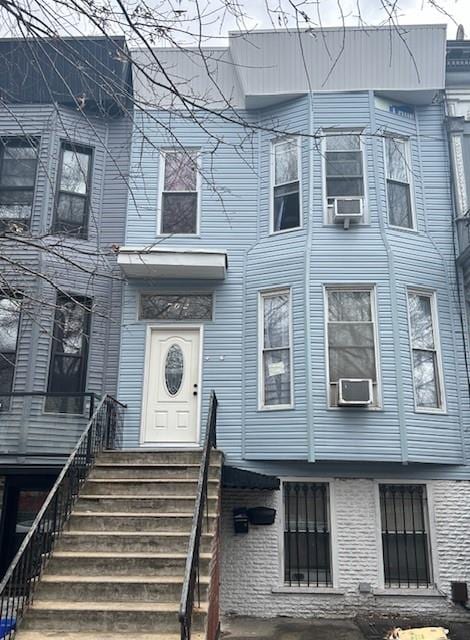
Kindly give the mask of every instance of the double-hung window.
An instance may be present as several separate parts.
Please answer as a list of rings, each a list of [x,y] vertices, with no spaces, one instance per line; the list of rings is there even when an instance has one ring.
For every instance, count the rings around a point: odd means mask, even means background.
[[[48,385],[48,392],[62,394],[61,396],[47,398],[46,411],[61,413],[81,413],[83,409],[83,398],[81,394],[85,391],[86,385],[87,361],[89,337],[91,300],[86,298],[58,295],[55,314]]]
[[[375,289],[371,287],[346,287],[340,288],[330,287],[326,289],[327,305],[328,362],[329,378],[329,406],[337,406],[339,401],[339,380],[344,379],[360,380],[367,379],[372,380],[373,396],[372,406],[378,405],[377,374]]]
[[[402,484],[383,484],[379,485],[384,573],[385,587],[428,587],[432,584],[430,558],[430,546],[428,528],[428,510],[426,492],[426,486],[417,484],[408,485]]]
[[[364,185],[364,170],[363,153],[360,134],[356,133],[340,133],[328,132],[326,136],[324,160],[326,181],[326,192],[329,223],[333,222],[336,215],[347,215],[356,216],[363,213],[363,208],[365,190]]]
[[[58,191],[56,195],[55,215],[53,226],[53,232],[62,233],[68,236],[84,238],[87,234],[90,197],[91,167],[92,161],[92,149],[64,142],[61,147],[58,180]]]
[[[0,295],[0,411],[8,408],[10,399],[8,394],[12,392],[16,362],[17,346],[20,322],[21,301],[17,298]]]
[[[0,142],[0,230],[29,229],[36,177],[38,151],[36,140],[27,138],[2,138]]]
[[[329,504],[329,493],[327,483],[309,482],[283,482],[284,516],[284,583],[290,586],[332,586]]]
[[[385,142],[388,213],[389,224],[396,227],[410,229],[416,228],[415,227],[412,203],[410,162],[409,141],[401,138],[392,138],[386,137]]]
[[[436,297],[434,292],[424,292],[408,290],[408,301],[410,332],[410,339],[412,354],[412,364],[415,400],[415,405],[417,409],[425,410],[442,409],[444,404],[443,379],[437,327]]]
[[[292,404],[292,360],[290,290],[280,290],[261,293],[261,408],[289,408]]]
[[[272,181],[273,187],[272,232],[282,231],[297,228],[301,226],[300,213],[300,182],[299,178],[300,168],[300,146],[298,138],[286,138],[272,143]]]
[[[161,201],[160,206],[160,226],[159,233],[164,234],[182,234],[186,235],[197,234],[199,230],[199,202],[200,178],[198,169],[199,155],[197,151],[191,150],[179,150],[177,151],[165,151],[162,155],[163,168]]]

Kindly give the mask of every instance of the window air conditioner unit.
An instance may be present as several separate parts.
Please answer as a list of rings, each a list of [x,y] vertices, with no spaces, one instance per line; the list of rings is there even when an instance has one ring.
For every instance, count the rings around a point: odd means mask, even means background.
[[[338,383],[339,389],[339,406],[366,406],[372,404],[373,394],[373,387],[371,379],[340,379]]]
[[[349,225],[350,221],[355,220],[361,220],[363,216],[363,198],[353,197],[355,198],[335,198],[333,204],[334,221],[338,223],[344,223],[346,229]]]

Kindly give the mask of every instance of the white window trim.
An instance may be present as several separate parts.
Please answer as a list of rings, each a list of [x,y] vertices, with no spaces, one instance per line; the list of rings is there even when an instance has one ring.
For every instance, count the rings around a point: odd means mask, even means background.
[[[269,235],[277,235],[299,230],[303,228],[302,183],[302,173],[301,140],[300,136],[290,135],[284,137],[271,140],[270,145],[270,170],[269,193]],[[275,147],[279,144],[287,142],[289,140],[295,140],[297,145],[297,160],[298,172],[299,194],[299,225],[288,229],[274,230],[274,190],[275,186],[280,186],[275,183]],[[291,184],[289,183],[280,183],[283,184]]]
[[[161,149],[159,155],[159,173],[158,182],[157,205],[157,224],[156,235],[162,237],[185,237],[192,238],[200,236],[201,210],[201,184],[202,156],[200,147],[184,147],[184,149],[174,148],[169,148]],[[162,233],[161,229],[162,225],[162,205],[166,155],[175,152],[195,152],[197,155],[196,191],[197,195],[196,233]],[[187,193],[194,193],[190,191]]]
[[[279,574],[278,584],[276,590],[297,593],[304,592],[333,593],[339,589],[338,578],[339,573],[338,568],[338,553],[337,534],[335,490],[336,484],[335,479],[319,477],[280,477],[280,503],[278,523]],[[284,561],[285,557],[284,548],[284,527],[285,523],[284,494],[283,484],[288,482],[311,483],[322,483],[328,485],[328,512],[330,535],[330,569],[332,582],[332,586],[311,586],[303,585],[300,587],[287,585],[284,580]]]
[[[434,510],[433,481],[428,481],[415,479],[411,480],[391,478],[378,479],[374,479],[374,497],[376,517],[376,535],[378,554],[378,589],[383,593],[391,593],[394,591],[399,591],[405,593],[418,593],[424,596],[429,595],[439,584],[439,567],[438,562],[436,530],[434,516],[435,510]],[[426,492],[427,512],[426,516],[428,528],[428,553],[430,576],[430,586],[417,588],[412,586],[408,587],[407,585],[387,587],[385,583],[384,558],[382,538],[382,529],[380,495],[379,485],[392,485],[394,484],[417,485],[424,485]]]
[[[267,289],[258,291],[258,411],[274,411],[295,409],[294,390],[293,351],[293,328],[292,305],[292,288],[288,285],[283,287]],[[277,405],[265,405],[264,399],[264,365],[263,361],[264,345],[264,299],[268,297],[274,297],[283,294],[289,294],[289,354],[290,380],[291,400],[289,404]]]
[[[411,376],[413,383],[414,410],[416,413],[439,414],[446,414],[447,410],[441,345],[440,340],[440,331],[438,318],[437,295],[436,291],[423,288],[407,287],[406,292],[406,298],[408,321],[409,350],[410,356]],[[440,407],[435,408],[418,406],[416,400],[417,396],[413,371],[413,352],[409,295],[414,294],[429,297],[431,301],[431,313],[433,333],[436,354],[438,383],[438,390],[440,398]]]
[[[371,313],[374,329],[374,345],[375,351],[376,379],[376,386],[377,402],[376,406],[355,407],[353,410],[358,412],[362,410],[371,411],[381,411],[383,407],[382,394],[382,382],[380,358],[380,345],[378,325],[377,290],[376,284],[372,283],[327,283],[323,285],[324,311],[325,360],[326,384],[326,404],[328,409],[344,411],[344,407],[330,404],[330,382],[329,359],[328,308],[328,291],[333,290],[356,291],[369,291],[371,294]]]
[[[412,165],[411,140],[408,138],[393,134],[389,136],[389,138],[405,143],[405,157],[408,182],[410,193],[411,216],[412,220],[412,227],[404,227],[397,225],[393,225],[390,221],[390,213],[388,195],[388,167],[386,141],[386,137],[384,137],[382,145],[383,147],[384,171],[385,187],[385,193],[387,213],[387,222],[389,227],[395,230],[418,233],[416,206],[416,201]]]
[[[368,173],[366,140],[364,138],[364,128],[353,129],[325,129],[320,132],[321,138],[321,143],[320,147],[321,155],[322,196],[323,208],[323,226],[338,227],[339,225],[329,220],[328,211],[327,185],[326,176],[326,138],[330,135],[360,135],[360,150],[362,154],[363,178],[364,195],[362,199],[363,207],[363,217],[361,221],[357,223],[360,226],[366,226],[370,224],[370,218],[368,192],[368,184],[367,175]]]

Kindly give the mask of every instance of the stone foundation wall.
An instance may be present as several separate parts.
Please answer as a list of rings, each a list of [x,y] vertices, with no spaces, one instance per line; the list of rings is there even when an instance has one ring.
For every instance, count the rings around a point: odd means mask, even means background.
[[[451,603],[449,599],[451,581],[466,581],[470,584],[470,481],[433,481],[427,483],[434,586],[429,589],[385,589],[383,583],[380,516],[377,483],[370,479],[353,479],[333,478],[330,483],[333,586],[329,588],[285,587],[281,575],[282,569],[281,492],[224,490],[222,504],[222,577],[221,604],[223,612],[267,617],[282,615],[305,617],[314,616],[324,617],[353,616],[357,613],[375,613],[426,614],[468,619],[468,613]],[[250,533],[234,535],[232,513],[233,507],[248,507],[269,506],[277,509],[276,525],[270,526],[250,526]],[[359,583],[369,583],[372,591],[364,594],[359,592]]]

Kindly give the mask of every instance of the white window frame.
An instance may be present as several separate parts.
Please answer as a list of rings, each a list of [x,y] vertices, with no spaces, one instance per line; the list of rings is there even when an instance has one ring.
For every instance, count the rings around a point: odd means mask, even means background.
[[[303,228],[302,184],[302,169],[301,146],[301,140],[299,136],[292,135],[288,135],[282,138],[277,138],[270,141],[270,159],[269,210],[270,214],[269,225],[269,234],[274,235],[297,231]],[[275,187],[282,186],[289,183],[284,183],[276,184],[275,179],[275,149],[277,145],[288,142],[290,140],[295,141],[297,146],[297,161],[298,173],[297,180],[299,184],[299,225],[288,229],[274,230],[274,191]]]
[[[293,348],[292,297],[292,288],[289,286],[262,290],[258,291],[258,411],[275,411],[293,409],[295,405],[294,396]],[[277,405],[265,405],[265,399],[264,374],[264,361],[263,357],[264,351],[264,299],[270,297],[275,297],[285,294],[289,295],[289,343],[288,347],[289,351],[290,383],[290,403]]]
[[[402,231],[414,232],[418,232],[417,223],[416,208],[414,184],[413,178],[412,163],[411,142],[409,138],[404,137],[394,134],[384,136],[383,143],[384,173],[385,181],[385,194],[387,209],[387,221],[390,228]],[[408,182],[403,184],[408,184],[410,196],[411,215],[412,227],[404,227],[392,224],[390,220],[390,210],[388,194],[388,180],[387,139],[396,140],[405,145],[405,159]]]
[[[367,149],[366,142],[364,138],[364,128],[350,129],[326,129],[321,131],[321,163],[322,185],[323,217],[323,226],[338,226],[330,216],[329,212],[327,190],[326,151],[327,153],[327,137],[337,135],[360,135],[360,149],[362,156],[364,194],[362,198],[362,211],[363,213],[362,220],[357,223],[359,225],[369,225],[370,221],[368,198],[368,184],[367,175],[368,171],[367,158]]]
[[[329,322],[328,318],[329,304],[328,295],[329,291],[367,291],[370,293],[371,307],[371,314],[374,330],[375,365],[376,369],[376,404],[372,404],[353,408],[354,411],[366,410],[371,411],[382,410],[382,387],[380,357],[380,345],[378,323],[377,298],[377,286],[373,283],[328,283],[323,285],[324,305],[324,325],[325,347],[326,394],[327,409],[344,411],[344,407],[342,407],[337,404],[331,404],[331,389],[329,360],[329,334],[328,330]]]
[[[438,317],[437,296],[437,292],[434,290],[411,287],[407,287],[406,292],[406,298],[408,321],[408,330],[411,372],[411,376],[413,384],[414,409],[416,413],[445,414],[447,410],[441,345],[440,342],[440,333]],[[417,396],[415,384],[414,373],[412,336],[410,306],[409,295],[412,294],[430,298],[431,315],[434,343],[434,349],[436,356],[438,383],[437,387],[440,401],[440,406],[435,408],[429,407],[421,407],[417,405]]]
[[[279,585],[276,591],[295,592],[299,593],[306,592],[335,592],[338,588],[338,553],[337,534],[336,513],[335,480],[331,478],[318,477],[309,477],[288,476],[280,478],[280,502],[278,524],[279,571]],[[285,520],[284,489],[283,485],[288,482],[311,483],[326,484],[328,488],[327,492],[328,496],[328,514],[330,533],[330,568],[332,585],[328,586],[304,585],[300,586],[296,585],[291,586],[285,583],[284,579],[285,571],[285,555],[284,534]]]
[[[392,478],[382,478],[378,479],[374,479],[374,485],[376,520],[376,534],[378,554],[378,589],[384,593],[393,594],[394,591],[398,593],[418,593],[424,596],[429,595],[439,583],[439,567],[438,563],[436,530],[434,518],[434,508],[433,481],[420,481],[416,479],[411,480]],[[385,584],[384,555],[382,537],[382,528],[380,494],[380,485],[399,485],[397,484],[414,485],[420,485],[425,487],[426,494],[427,512],[425,515],[428,528],[428,555],[430,575],[430,586],[417,588],[413,586],[409,587],[405,585],[388,587]]]
[[[178,148],[166,148],[160,150],[159,159],[159,174],[158,183],[157,206],[157,235],[165,237],[188,237],[192,238],[200,236],[201,210],[201,190],[202,181],[201,177],[202,161],[201,149],[198,147],[186,147],[182,149]],[[197,206],[196,217],[196,231],[193,233],[162,233],[162,217],[163,209],[162,205],[163,199],[165,170],[166,156],[172,153],[183,153],[185,152],[197,154],[196,165],[197,163],[196,180]],[[192,190],[184,193],[194,193]],[[174,193],[183,193],[176,191]]]

